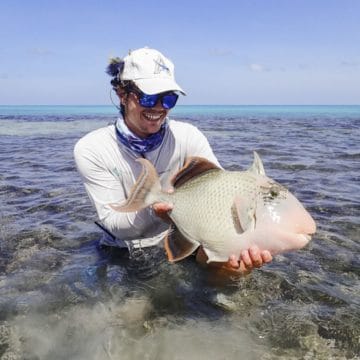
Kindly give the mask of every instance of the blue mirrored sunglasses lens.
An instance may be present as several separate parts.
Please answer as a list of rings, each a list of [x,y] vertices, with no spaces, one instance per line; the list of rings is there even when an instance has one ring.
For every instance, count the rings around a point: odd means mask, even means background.
[[[168,94],[163,96],[162,101],[162,106],[166,109],[170,109],[174,107],[175,106],[178,99],[178,95],[174,93],[170,94]]]
[[[160,98],[161,98],[161,102],[164,109],[170,109],[174,107],[175,106],[178,99],[178,95],[175,93],[171,93],[163,95],[159,94],[150,95],[142,93],[139,97],[139,102],[141,106],[149,108],[154,107]]]
[[[143,92],[139,98],[139,102],[141,106],[150,108],[155,106],[159,98],[159,95],[157,94],[152,95],[144,94]]]

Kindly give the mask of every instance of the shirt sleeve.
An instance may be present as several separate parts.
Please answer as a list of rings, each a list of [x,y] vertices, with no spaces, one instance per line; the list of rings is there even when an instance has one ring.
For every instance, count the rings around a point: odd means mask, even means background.
[[[104,163],[99,156],[96,150],[84,144],[79,140],[74,149],[74,156],[77,168],[82,178],[87,193],[98,214],[98,218],[103,224],[114,236],[120,239],[129,239],[141,237],[145,227],[149,226],[149,216],[150,209],[146,209],[133,213],[121,213],[114,210],[108,205],[112,203],[120,203],[126,201],[125,187],[121,179],[106,168]]]

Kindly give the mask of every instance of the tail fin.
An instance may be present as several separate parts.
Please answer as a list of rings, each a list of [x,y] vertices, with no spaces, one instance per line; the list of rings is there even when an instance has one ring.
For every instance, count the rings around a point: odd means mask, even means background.
[[[155,202],[155,197],[161,190],[161,186],[159,178],[157,173],[153,165],[146,159],[141,158],[136,161],[141,163],[143,167],[142,171],[131,191],[131,192],[128,198],[125,203],[119,204],[115,203],[109,204],[111,208],[119,212],[134,212],[144,208],[150,205]]]

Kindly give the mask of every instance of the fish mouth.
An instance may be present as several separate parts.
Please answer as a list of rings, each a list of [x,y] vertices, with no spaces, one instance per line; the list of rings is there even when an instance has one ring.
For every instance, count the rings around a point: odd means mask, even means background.
[[[302,241],[302,245],[304,246],[309,243],[312,237],[311,235],[307,234],[298,234],[298,238]]]

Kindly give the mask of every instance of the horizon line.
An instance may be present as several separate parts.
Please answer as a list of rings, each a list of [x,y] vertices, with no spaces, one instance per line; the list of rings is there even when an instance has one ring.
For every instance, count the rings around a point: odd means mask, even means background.
[[[196,106],[360,106],[360,104],[342,104],[337,104],[182,104],[176,105],[175,110],[177,107]],[[115,107],[111,104],[0,104],[1,107],[10,106],[48,106],[67,106],[88,107],[93,107],[102,106]]]

